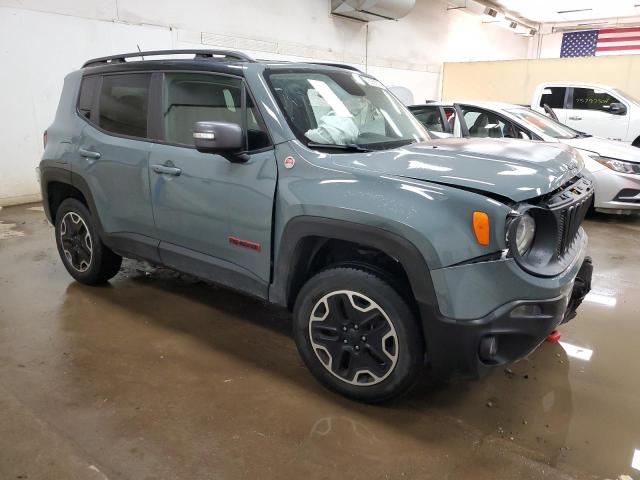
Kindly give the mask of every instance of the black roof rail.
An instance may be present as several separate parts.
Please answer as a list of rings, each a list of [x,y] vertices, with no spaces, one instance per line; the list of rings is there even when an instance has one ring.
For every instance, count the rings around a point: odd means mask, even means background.
[[[322,62],[302,62],[317,65],[321,65],[335,67],[342,68],[362,73],[365,73],[356,67],[350,66],[352,65],[338,63]]]
[[[82,68],[93,66],[118,63],[124,63],[126,58],[144,57],[179,54],[194,54],[194,59],[214,59],[217,57],[223,57],[223,59],[236,60],[247,62],[253,62],[254,60],[246,54],[240,52],[224,50],[194,49],[178,49],[174,50],[162,50],[126,53],[117,55],[96,58],[89,60],[83,64]]]

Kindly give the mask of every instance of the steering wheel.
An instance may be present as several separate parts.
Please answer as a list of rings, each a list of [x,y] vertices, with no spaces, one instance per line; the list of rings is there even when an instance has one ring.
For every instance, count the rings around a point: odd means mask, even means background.
[[[558,121],[558,117],[557,116],[553,110],[549,105],[545,103],[543,106],[545,112],[548,116],[557,121]]]

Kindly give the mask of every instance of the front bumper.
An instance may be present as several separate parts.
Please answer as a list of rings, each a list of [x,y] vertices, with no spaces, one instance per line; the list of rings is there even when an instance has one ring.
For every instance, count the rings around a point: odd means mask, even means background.
[[[575,280],[563,286],[558,297],[542,300],[515,300],[503,305],[481,318],[467,321],[458,321],[444,316],[435,311],[422,311],[423,318],[430,317],[431,321],[425,323],[425,337],[427,349],[427,361],[436,376],[448,377],[454,374],[476,378],[488,372],[494,367],[514,362],[530,353],[559,325],[575,317],[575,311],[591,288],[592,264],[590,257],[586,257],[582,263]]]
[[[592,173],[596,186],[594,207],[597,211],[601,211],[605,213],[640,213],[640,200],[631,199],[638,192],[640,192],[640,175],[624,174],[606,168]]]

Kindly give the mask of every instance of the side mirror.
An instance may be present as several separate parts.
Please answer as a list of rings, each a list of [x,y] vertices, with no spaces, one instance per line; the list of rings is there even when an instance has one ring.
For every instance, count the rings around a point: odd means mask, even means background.
[[[625,105],[621,103],[616,102],[609,104],[608,112],[615,115],[626,115],[627,111],[627,109]]]
[[[244,149],[244,142],[242,128],[238,125],[234,123],[206,121],[199,121],[194,124],[193,133],[194,145],[199,152],[206,153],[214,153],[219,154],[231,161],[243,161],[247,160],[239,153]]]

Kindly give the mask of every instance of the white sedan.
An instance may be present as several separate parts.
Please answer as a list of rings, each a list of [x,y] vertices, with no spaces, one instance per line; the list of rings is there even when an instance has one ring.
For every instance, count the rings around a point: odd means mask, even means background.
[[[557,142],[567,144],[579,150],[584,158],[586,168],[596,183],[594,206],[596,210],[611,213],[640,213],[640,149],[623,143],[592,136],[579,132],[548,117],[523,106],[496,102],[476,102],[434,102],[423,105],[410,106],[409,109],[434,137],[474,137],[507,138],[549,142]]]

